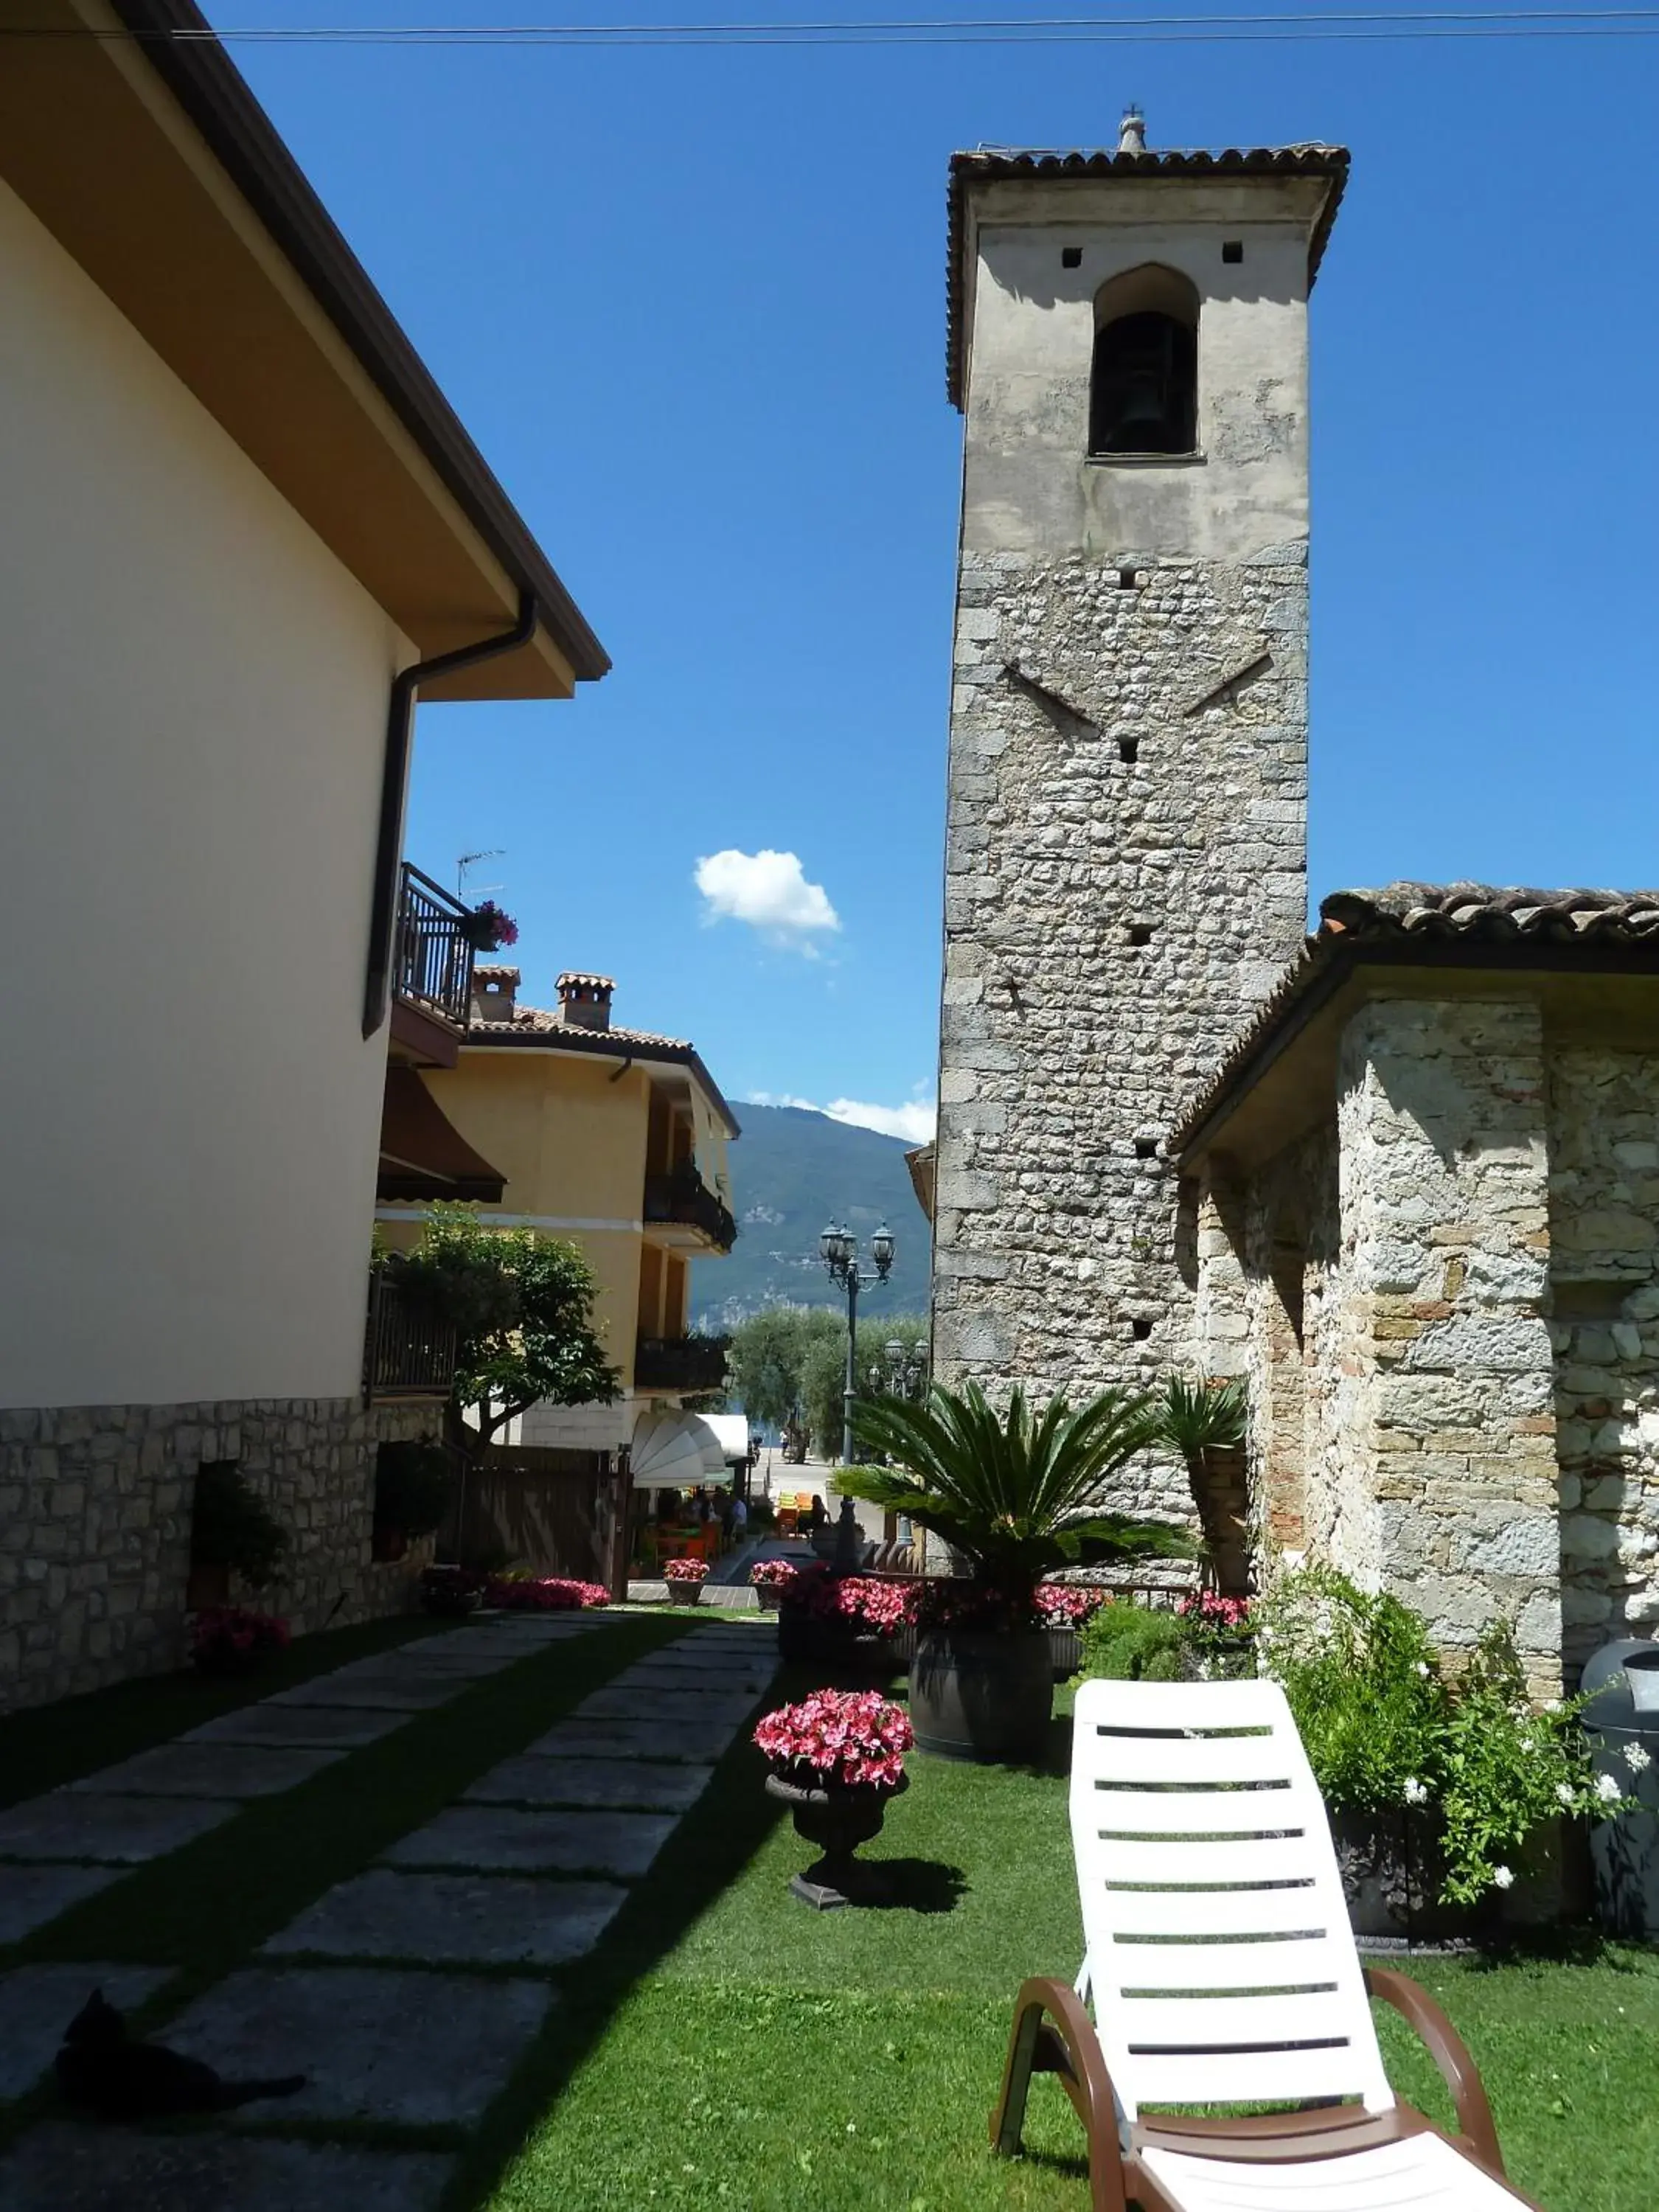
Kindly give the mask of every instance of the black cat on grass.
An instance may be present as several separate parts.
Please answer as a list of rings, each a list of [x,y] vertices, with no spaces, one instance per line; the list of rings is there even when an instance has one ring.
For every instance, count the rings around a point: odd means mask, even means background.
[[[67,2028],[54,2064],[59,2082],[70,2103],[111,2121],[139,2121],[188,2113],[226,2111],[260,2099],[289,2096],[305,2087],[307,2076],[296,2075],[265,2081],[228,2081],[205,2063],[129,2037],[124,2016],[96,1990]]]

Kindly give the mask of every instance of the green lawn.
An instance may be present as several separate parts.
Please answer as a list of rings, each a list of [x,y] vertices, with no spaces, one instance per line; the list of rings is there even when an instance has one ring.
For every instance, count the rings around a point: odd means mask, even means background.
[[[1088,2212],[1079,2133],[1053,2082],[1036,2084],[1025,2160],[994,2160],[985,2139],[1016,1985],[1029,1972],[1074,1973],[1081,1948],[1066,1821],[1061,1723],[1052,1774],[972,1769],[914,1758],[911,1784],[866,1855],[893,1866],[901,1902],[887,1910],[817,1915],[788,1894],[787,1878],[812,1856],[763,1789],[759,1755],[738,1745],[592,1957],[558,1978],[559,2002],[480,2132],[356,2130],[386,2142],[428,2140],[460,2155],[445,2212],[611,2212],[727,2206],[770,2212]],[[253,1801],[221,1829],[130,1875],[0,1958],[0,1967],[27,1959],[130,1959],[176,1968],[137,2024],[165,2039],[167,2021],[324,1890],[356,1872],[631,1660],[696,1625],[659,1611],[530,1656],[281,1796]],[[1659,2051],[1659,1954],[1590,1949],[1587,1963],[1416,1962],[1482,2063],[1514,2177],[1551,2212],[1647,2212],[1659,2159],[1653,2063]],[[309,1640],[252,1685],[208,1686],[176,1677],[137,1685],[0,1725],[0,1766],[9,1798],[87,1771],[235,1701],[430,1624],[413,1622]],[[1439,2117],[1450,2117],[1431,2073],[1399,2023],[1385,2012],[1382,2028],[1395,2085]],[[2,2136],[52,2109],[46,2089],[6,2112]],[[777,1701],[809,1685],[779,1681]]]
[[[1062,1783],[1057,1776],[965,1768],[914,1757],[912,1785],[865,1856],[901,1862],[911,1905],[878,1911],[815,1914],[787,1893],[787,1877],[812,1856],[763,1796],[758,1757],[744,1750],[731,1756],[661,1876],[662,1893],[631,1911],[522,2075],[517,2097],[476,2150],[452,2202],[455,2212],[613,2212],[641,2205],[856,2212],[1088,2211],[1079,2129],[1056,2084],[1035,2084],[1025,2160],[995,2160],[986,2142],[1016,1987],[1025,1973],[1075,1974],[1081,1950]],[[1514,2179],[1553,2212],[1648,2212],[1659,2160],[1653,2081],[1659,2042],[1659,1956],[1608,1951],[1584,1965],[1403,1961],[1439,1995],[1483,2065]],[[1408,2034],[1386,2010],[1380,2021],[1393,2079],[1403,2094],[1448,2122],[1450,2108]],[[523,2147],[490,2189],[489,2170],[523,2130]]]

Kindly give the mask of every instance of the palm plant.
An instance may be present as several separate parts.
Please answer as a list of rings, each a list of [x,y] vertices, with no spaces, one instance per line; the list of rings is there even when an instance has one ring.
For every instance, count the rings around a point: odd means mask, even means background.
[[[1020,1616],[1028,1616],[1036,1585],[1047,1572],[1078,1560],[1085,1542],[1121,1557],[1191,1557],[1195,1547],[1182,1528],[1108,1510],[1101,1500],[1112,1479],[1139,1450],[1164,1438],[1163,1409],[1154,1395],[1107,1389],[1076,1411],[1058,1395],[1038,1413],[1017,1388],[1001,1413],[971,1382],[961,1394],[936,1385],[923,1405],[882,1397],[856,1406],[853,1423],[859,1439],[892,1464],[848,1468],[839,1476],[838,1489],[930,1529],[972,1559],[979,1579]]]
[[[1243,1381],[1188,1381],[1174,1375],[1166,1379],[1156,1419],[1158,1439],[1183,1460],[1210,1562],[1222,1588],[1241,1593],[1250,1586],[1249,1551],[1242,1464],[1229,1466],[1246,1442],[1249,1402]]]

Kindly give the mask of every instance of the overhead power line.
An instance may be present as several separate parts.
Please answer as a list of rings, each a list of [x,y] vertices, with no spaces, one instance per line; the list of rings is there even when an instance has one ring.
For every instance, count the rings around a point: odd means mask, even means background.
[[[40,38],[74,37],[224,44],[628,47],[842,46],[1312,43],[1331,41],[1647,38],[1659,35],[1659,9],[1560,9],[1382,10],[1299,14],[1146,15],[614,24],[529,22],[477,25],[234,25],[143,33],[102,29],[33,31],[8,25],[0,35]]]

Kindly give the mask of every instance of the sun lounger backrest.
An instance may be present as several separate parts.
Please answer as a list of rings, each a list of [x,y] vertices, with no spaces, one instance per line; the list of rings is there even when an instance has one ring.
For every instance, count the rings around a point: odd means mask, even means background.
[[[1325,1810],[1281,1689],[1273,1682],[1151,1683],[1088,1681],[1076,1696],[1070,1813],[1097,2025],[1116,2089],[1131,2120],[1140,2105],[1275,2104],[1352,2096],[1375,2112],[1392,2106],[1350,1928]]]

